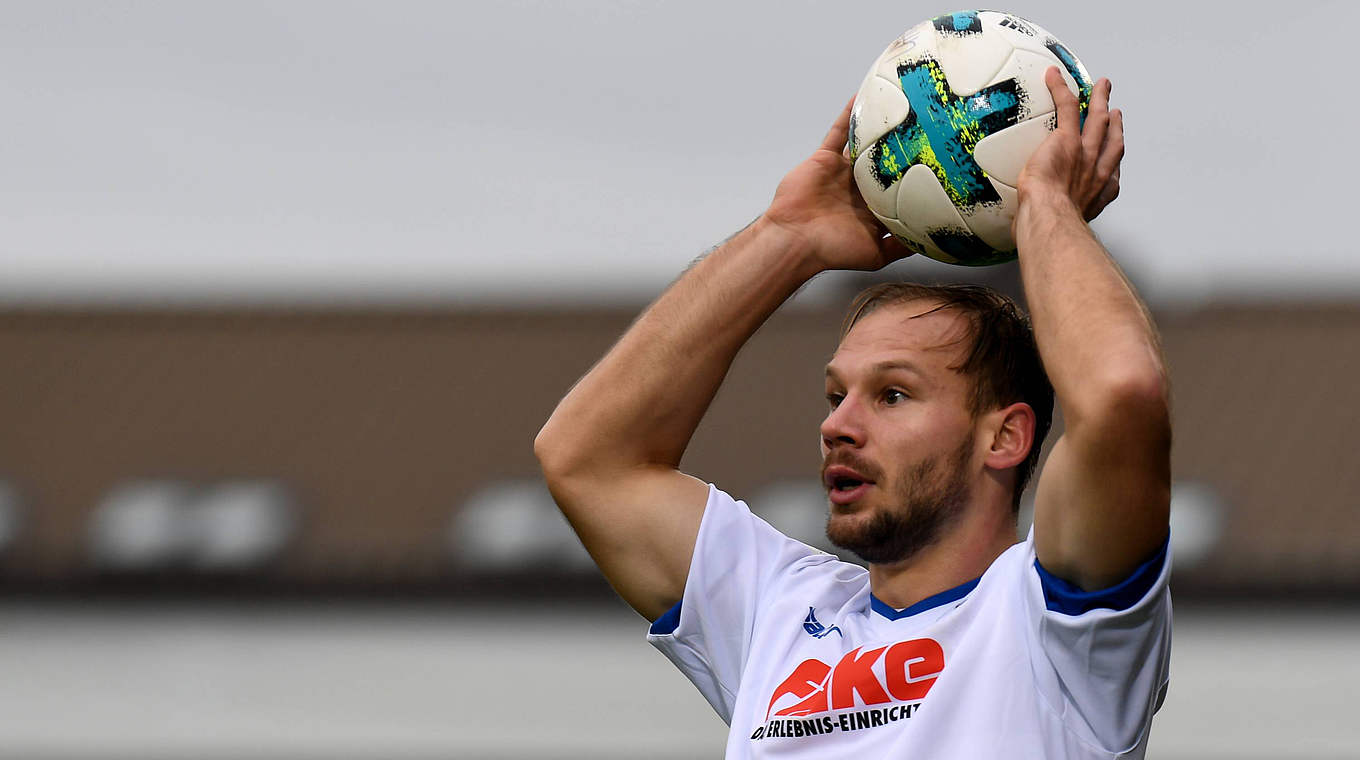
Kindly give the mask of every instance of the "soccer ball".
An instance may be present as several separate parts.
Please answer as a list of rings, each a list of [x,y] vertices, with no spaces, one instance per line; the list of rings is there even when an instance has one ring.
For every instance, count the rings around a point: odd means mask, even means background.
[[[856,182],[864,201],[886,228],[916,253],[948,263],[979,266],[1014,260],[1016,246],[1010,230],[1016,207],[1018,178],[1030,155],[1055,126],[1052,99],[1043,79],[1046,68],[1057,64],[1079,101],[1084,120],[1093,84],[1083,65],[1065,46],[1039,26],[1011,14],[984,10],[946,14],[916,25],[892,43],[875,61],[859,90],[852,109],[849,145]]]

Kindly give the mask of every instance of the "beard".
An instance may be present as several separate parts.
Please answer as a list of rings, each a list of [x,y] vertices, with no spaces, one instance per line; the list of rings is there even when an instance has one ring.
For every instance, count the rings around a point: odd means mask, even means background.
[[[895,489],[894,503],[877,511],[864,521],[836,520],[834,514],[828,518],[826,533],[833,545],[853,553],[868,564],[890,564],[905,561],[937,541],[946,528],[955,522],[967,503],[969,491],[967,466],[972,454],[974,437],[971,433],[961,446],[947,455],[935,457],[905,468]]]

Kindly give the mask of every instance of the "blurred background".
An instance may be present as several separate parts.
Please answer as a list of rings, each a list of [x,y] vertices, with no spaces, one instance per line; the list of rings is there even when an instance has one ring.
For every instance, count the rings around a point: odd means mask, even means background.
[[[781,175],[813,149],[878,52],[908,25],[949,9],[888,3],[524,2],[495,3],[10,2],[0,29],[0,378],[0,758],[591,758],[720,756],[725,728],[684,678],[643,641],[646,623],[611,595],[537,478],[530,441],[563,393],[689,261],[759,214]],[[1114,86],[1129,129],[1122,197],[1095,226],[1155,311],[1173,373],[1176,428],[1173,531],[1177,625],[1171,693],[1154,726],[1150,758],[1360,758],[1360,729],[1348,713],[1360,672],[1360,476],[1352,434],[1360,423],[1360,257],[1339,222],[1352,214],[1358,148],[1344,130],[1360,118],[1348,54],[1360,11],[1348,3],[1301,2],[1248,12],[1234,4],[1018,2],[1007,9],[1045,25]],[[821,544],[825,498],[816,480],[822,373],[844,305],[859,288],[883,278],[984,281],[1019,296],[1015,265],[971,271],[910,259],[875,275],[826,275],[807,286],[746,348],[690,449],[684,468],[730,491],[789,534]]]

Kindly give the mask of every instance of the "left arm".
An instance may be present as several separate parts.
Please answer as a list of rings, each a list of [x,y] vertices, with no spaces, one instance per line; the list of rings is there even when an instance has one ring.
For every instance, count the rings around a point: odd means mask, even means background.
[[[1065,418],[1065,431],[1052,450],[1037,485],[1035,515],[1036,555],[1046,570],[1087,590],[1103,588],[1123,580],[1167,538],[1169,517],[1171,432],[1167,375],[1155,328],[1144,304],[1085,222],[1117,195],[1119,162],[1123,154],[1122,113],[1108,111],[1109,82],[1098,82],[1083,129],[1076,100],[1053,68],[1046,77],[1056,105],[1058,127],[1033,155],[1021,177],[1015,229],[1020,265],[1040,354]]]

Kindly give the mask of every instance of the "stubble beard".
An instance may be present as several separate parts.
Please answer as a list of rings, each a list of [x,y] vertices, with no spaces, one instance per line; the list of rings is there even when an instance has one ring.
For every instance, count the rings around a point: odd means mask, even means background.
[[[959,448],[945,456],[932,458],[909,467],[901,474],[894,503],[878,510],[866,521],[859,522],[829,517],[826,532],[832,544],[853,553],[865,562],[872,564],[893,564],[909,559],[938,540],[946,529],[957,521],[967,503],[969,491],[967,468],[975,438],[970,434]]]

